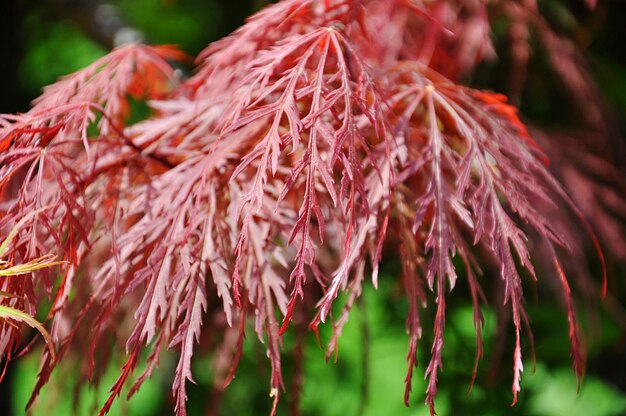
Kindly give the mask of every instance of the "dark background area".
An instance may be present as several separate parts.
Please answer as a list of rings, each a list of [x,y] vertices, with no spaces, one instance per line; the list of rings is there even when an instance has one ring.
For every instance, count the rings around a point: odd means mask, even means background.
[[[28,111],[30,101],[36,97],[42,85],[38,85],[37,81],[54,78],[81,67],[65,59],[72,45],[55,44],[51,42],[63,40],[63,31],[57,30],[57,26],[65,26],[68,33],[80,38],[79,42],[90,45],[89,52],[95,57],[99,48],[102,54],[115,46],[115,35],[125,28],[137,30],[144,42],[179,44],[188,54],[195,55],[209,43],[231,32],[241,25],[246,17],[263,4],[257,0],[240,0],[232,1],[204,0],[164,1],[160,0],[120,1],[80,0],[2,0],[0,6],[0,114]],[[32,72],[40,71],[48,75],[37,78],[20,76],[20,71],[30,64],[45,63],[41,61],[32,62],[31,55],[37,53],[37,42],[47,47],[57,46],[56,50],[48,50],[48,60],[53,61],[55,54],[61,62],[54,62],[52,67],[26,68]]]

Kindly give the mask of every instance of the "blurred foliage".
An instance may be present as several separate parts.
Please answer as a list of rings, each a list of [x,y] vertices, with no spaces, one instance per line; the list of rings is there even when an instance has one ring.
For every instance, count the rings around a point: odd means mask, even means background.
[[[34,406],[33,415],[59,416],[76,415],[95,415],[108,397],[108,390],[116,380],[119,375],[119,369],[112,366],[108,368],[99,386],[77,384],[79,378],[75,370],[78,363],[72,363],[68,360],[53,373],[50,382],[43,390]],[[116,400],[110,410],[111,415],[127,414],[132,415],[160,415],[164,400],[166,387],[159,384],[158,376],[145,383],[130,401],[122,400]],[[13,386],[12,396],[13,400],[12,407],[13,414],[17,415],[22,414],[33,390],[35,377],[38,371],[39,363],[39,357],[35,354],[30,354],[19,361],[15,369],[12,382]]]
[[[110,19],[121,21],[122,27],[133,31],[146,42],[154,44],[175,44],[191,56],[195,56],[210,42],[220,37],[234,28],[228,26],[233,15],[244,15],[248,13],[247,7],[240,11],[236,5],[232,6],[236,11],[227,13],[224,4],[214,0],[137,0],[131,1],[113,0],[109,2],[101,2],[100,9],[96,8],[90,13],[83,13],[82,19],[95,19],[82,23],[88,25],[107,24],[106,19],[98,16],[106,16]],[[25,93],[32,97],[36,97],[44,86],[54,82],[61,76],[68,74],[89,64],[106,53],[108,48],[83,31],[77,23],[70,18],[71,13],[53,7],[54,2],[35,2],[25,10],[20,29],[20,39],[23,47],[21,61],[18,72],[20,82]],[[241,1],[240,5],[245,5],[246,1]]]
[[[86,66],[107,53],[106,49],[90,39],[71,21],[65,20],[59,22],[51,21],[47,16],[45,8],[35,8],[25,17],[21,33],[26,52],[19,67],[19,80],[25,90],[32,96],[39,95],[41,88],[56,81],[59,77],[68,74]]]
[[[507,349],[511,340],[500,340],[495,337],[496,317],[490,309],[484,309],[486,326],[483,332],[486,355],[480,365],[476,384],[468,394],[476,344],[472,307],[464,290],[458,287],[449,297],[451,315],[446,327],[443,372],[440,377],[437,415],[564,415],[609,416],[626,414],[626,393],[612,384],[616,373],[626,370],[623,348],[625,337],[613,318],[603,313],[596,319],[588,318],[586,333],[594,335],[589,350],[590,367],[578,393],[576,377],[570,367],[566,316],[561,308],[546,301],[528,306],[536,341],[537,363],[526,361],[519,404],[510,408],[511,396],[510,351],[505,349],[503,371],[494,372],[492,366],[500,364],[490,355],[500,341]],[[325,363],[324,354],[312,333],[307,334],[300,412],[305,416],[398,415],[426,414],[423,404],[425,385],[423,378],[430,346],[428,322],[433,322],[432,310],[424,310],[424,338],[420,344],[419,368],[415,370],[411,408],[406,408],[402,400],[406,367],[407,338],[404,328],[407,305],[395,280],[396,271],[389,271],[377,291],[366,282],[362,301],[354,308],[340,340],[337,362]],[[93,40],[69,20],[57,20],[43,4],[30,6],[21,24],[22,60],[19,66],[19,78],[26,93],[34,98],[41,88],[63,75],[85,66],[106,52],[106,48]],[[114,4],[126,23],[144,34],[146,41],[179,45],[191,55],[196,55],[208,42],[226,34],[222,22],[227,7],[239,7],[235,2],[200,0],[114,0]],[[222,396],[219,415],[263,415],[269,412],[269,366],[263,348],[249,327],[244,356],[235,379]],[[115,366],[108,369],[99,387],[77,385],[76,365],[61,365],[53,375],[52,382],[44,388],[33,415],[92,415],[106,399],[108,390],[120,372]],[[607,16],[609,29],[601,31],[591,48],[593,68],[600,84],[621,115],[622,125],[626,116],[626,56],[617,54],[626,38],[625,29],[618,14]],[[174,357],[163,356],[161,367],[130,401],[117,400],[110,413],[148,416],[171,413],[170,386]],[[30,354],[12,367],[12,407],[14,414],[22,414],[38,372],[37,354]],[[193,369],[196,385],[190,385],[189,415],[203,415],[213,388],[211,356],[194,356]],[[556,111],[552,97],[531,97],[535,107],[523,109],[537,118],[553,117]],[[293,334],[288,334],[285,344],[285,379],[293,372]],[[566,31],[574,17],[562,14],[557,2],[544,2],[543,7],[552,8]],[[288,395],[283,395],[278,414],[287,414],[290,404]],[[603,363],[603,353],[615,350],[623,352],[610,355],[623,361]],[[320,328],[322,344],[328,341],[330,332],[328,326]],[[78,408],[72,409],[71,393],[80,399]],[[618,285],[618,299],[623,295],[624,285]],[[477,77],[475,84],[487,83],[486,79]],[[496,73],[487,71],[485,77],[499,77]]]
[[[161,44],[175,44],[194,57],[205,47],[210,40],[218,37],[218,23],[224,12],[215,1],[207,0],[148,0],[134,1],[116,0],[112,2],[118,7],[121,14],[130,26],[146,34],[148,43]]]

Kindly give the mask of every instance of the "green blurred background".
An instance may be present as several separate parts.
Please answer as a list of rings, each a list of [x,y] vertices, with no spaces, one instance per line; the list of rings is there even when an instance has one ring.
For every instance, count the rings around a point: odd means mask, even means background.
[[[583,316],[589,346],[587,372],[579,393],[570,360],[566,317],[550,292],[539,287],[527,300],[535,336],[537,362],[526,361],[519,404],[511,408],[511,339],[496,343],[494,313],[486,310],[485,352],[473,390],[467,394],[475,352],[475,338],[468,290],[458,286],[450,296],[443,372],[440,376],[437,410],[439,415],[570,415],[603,416],[626,415],[626,317],[623,306],[601,304],[596,320]],[[0,113],[24,112],[42,87],[100,57],[122,40],[142,40],[149,43],[176,44],[193,56],[207,45],[238,27],[249,14],[264,4],[259,0],[60,0],[20,1],[2,0],[0,7]],[[362,300],[355,309],[341,338],[337,363],[325,363],[323,352],[309,333],[303,361],[298,362],[289,352],[294,348],[293,333],[286,338],[285,374],[289,391],[289,376],[300,363],[304,368],[300,408],[302,415],[425,415],[423,373],[427,364],[431,335],[427,324],[419,351],[420,365],[415,374],[411,409],[404,407],[402,399],[407,339],[403,325],[408,306],[395,279],[399,271],[388,265],[382,276],[378,292],[367,285]],[[603,23],[588,51],[594,73],[616,111],[623,132],[626,113],[626,3],[616,0],[602,3]],[[267,415],[271,404],[268,396],[269,366],[263,348],[251,334],[245,342],[245,355],[234,381],[222,396],[217,415]],[[119,370],[111,367],[100,387],[83,386],[78,390],[80,406],[72,409],[71,397],[77,382],[72,373],[64,373],[61,367],[43,393],[40,406],[34,408],[33,415],[96,414]],[[110,414],[151,415],[172,414],[171,384],[175,355],[164,356],[161,367],[130,402],[118,400]],[[38,369],[37,354],[10,364],[6,380],[0,386],[1,415],[22,414]],[[193,365],[196,386],[190,384],[189,415],[210,414],[212,395],[211,356],[195,355]],[[611,286],[615,300],[625,302],[624,270],[615,264]],[[520,104],[527,114],[538,114],[538,118],[551,118],[551,110],[523,100]],[[291,414],[295,406],[286,394],[281,402],[279,414]],[[586,14],[575,7],[569,18],[584,21]],[[557,0],[543,2],[544,7],[566,10]],[[424,322],[432,322],[433,310],[424,311]],[[329,340],[328,328],[322,329],[322,340]],[[500,80],[494,78],[491,88],[498,88]]]

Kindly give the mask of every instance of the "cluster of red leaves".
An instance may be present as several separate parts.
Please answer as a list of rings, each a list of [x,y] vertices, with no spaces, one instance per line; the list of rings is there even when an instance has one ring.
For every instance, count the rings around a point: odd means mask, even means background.
[[[453,258],[461,260],[474,304],[478,360],[482,354],[480,335],[482,325],[480,271],[474,254],[480,250],[498,270],[503,283],[502,303],[510,306],[515,334],[513,394],[516,401],[523,369],[521,339],[526,318],[520,267],[536,280],[528,237],[544,245],[554,265],[551,277],[562,289],[568,314],[575,370],[581,375],[583,358],[569,285],[557,254],[576,242],[557,225],[562,209],[583,218],[548,168],[548,160],[503,96],[459,86],[457,80],[492,54],[487,6],[481,1],[422,2],[409,0],[284,0],[258,13],[232,35],[209,46],[199,57],[197,74],[182,83],[166,61],[180,57],[173,49],[132,45],[118,49],[96,63],[47,88],[28,114],[0,116],[0,229],[8,230],[28,212],[34,212],[10,248],[10,260],[26,262],[54,251],[67,263],[60,284],[49,270],[18,279],[0,277],[1,289],[21,296],[1,301],[34,315],[43,298],[54,298],[49,316],[52,337],[59,351],[56,361],[45,350],[34,399],[59,360],[89,340],[83,376],[96,381],[112,354],[107,339],[126,342],[127,361],[100,414],[106,413],[136,367],[143,351],[149,349],[146,368],[129,391],[131,396],[152,373],[164,348],[180,350],[173,386],[177,414],[185,415],[186,380],[192,380],[191,359],[202,331],[213,334],[216,353],[235,363],[230,370],[216,369],[218,377],[232,380],[249,317],[260,341],[266,345],[272,369],[270,384],[275,408],[284,387],[281,372],[281,341],[297,310],[310,311],[311,303],[303,299],[321,295],[309,326],[314,330],[330,316],[334,333],[327,350],[330,356],[367,275],[376,286],[382,252],[402,259],[402,280],[410,306],[407,319],[409,346],[405,401],[407,405],[418,342],[422,333],[419,310],[434,292],[436,312],[426,399],[432,414],[442,360],[447,294],[458,281]],[[19,327],[0,324],[0,353],[6,357],[19,347]],[[154,116],[129,126],[130,98],[148,100]],[[333,304],[340,292],[347,293],[345,304],[334,319]],[[528,16],[540,19],[527,4]],[[496,5],[506,12],[511,2]]]

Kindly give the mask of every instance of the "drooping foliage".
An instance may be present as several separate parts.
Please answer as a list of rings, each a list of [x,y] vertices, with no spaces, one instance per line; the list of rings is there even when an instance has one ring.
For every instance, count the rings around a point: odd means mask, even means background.
[[[532,2],[441,1],[424,3],[408,0],[284,0],[261,11],[230,36],[208,46],[197,60],[197,72],[187,80],[180,79],[167,61],[184,57],[172,48],[131,45],[118,48],[104,58],[46,88],[27,114],[0,116],[0,229],[7,232],[22,220],[18,233],[6,251],[11,262],[28,263],[54,252],[62,261],[60,282],[50,268],[17,278],[0,276],[1,290],[14,294],[0,301],[33,316],[46,299],[53,299],[48,319],[57,358],[45,349],[33,400],[65,355],[87,351],[83,376],[96,381],[111,353],[107,339],[125,340],[126,362],[100,413],[105,414],[130,379],[144,352],[149,351],[144,372],[134,379],[131,396],[155,369],[164,348],[180,352],[173,385],[177,415],[186,414],[186,382],[192,379],[191,360],[202,333],[235,335],[234,348],[219,348],[233,361],[227,383],[235,373],[248,320],[266,349],[271,365],[270,393],[274,410],[284,389],[281,367],[282,336],[295,324],[294,313],[309,313],[312,331],[325,323],[334,329],[327,351],[331,356],[352,307],[369,278],[377,286],[379,264],[388,257],[402,260],[401,281],[409,302],[407,321],[408,346],[405,402],[407,406],[422,328],[420,307],[436,307],[431,357],[425,371],[428,382],[426,401],[434,415],[438,373],[442,369],[447,296],[459,280],[467,282],[474,303],[478,361],[482,353],[481,283],[501,287],[499,302],[510,310],[515,335],[512,390],[515,403],[523,370],[521,338],[528,329],[522,288],[536,279],[551,279],[564,295],[575,371],[581,376],[584,359],[563,252],[582,252],[588,243],[600,247],[587,221],[601,230],[619,221],[601,207],[594,213],[578,208],[579,198],[568,196],[568,187],[594,189],[591,181],[566,158],[551,166],[552,155],[561,142],[528,130],[504,95],[461,86],[460,81],[497,52],[490,42],[490,16],[508,16],[517,73],[512,72],[513,88],[520,88],[529,46],[522,29],[536,26],[574,98],[589,107],[589,129],[602,130],[599,97],[572,43],[552,31]],[[7,359],[19,348],[20,328],[3,321],[0,332],[0,352]],[[550,260],[543,274],[537,273],[530,256],[539,245]],[[139,123],[133,118],[132,103],[146,100],[153,114]],[[481,277],[477,254],[495,274]],[[576,282],[594,287],[594,280],[583,275]],[[343,291],[346,301],[339,309],[334,302]],[[623,241],[614,247],[616,256],[623,255]],[[573,226],[588,230],[584,236],[571,231]],[[625,204],[615,193],[614,204]],[[614,241],[621,234],[604,234]]]

